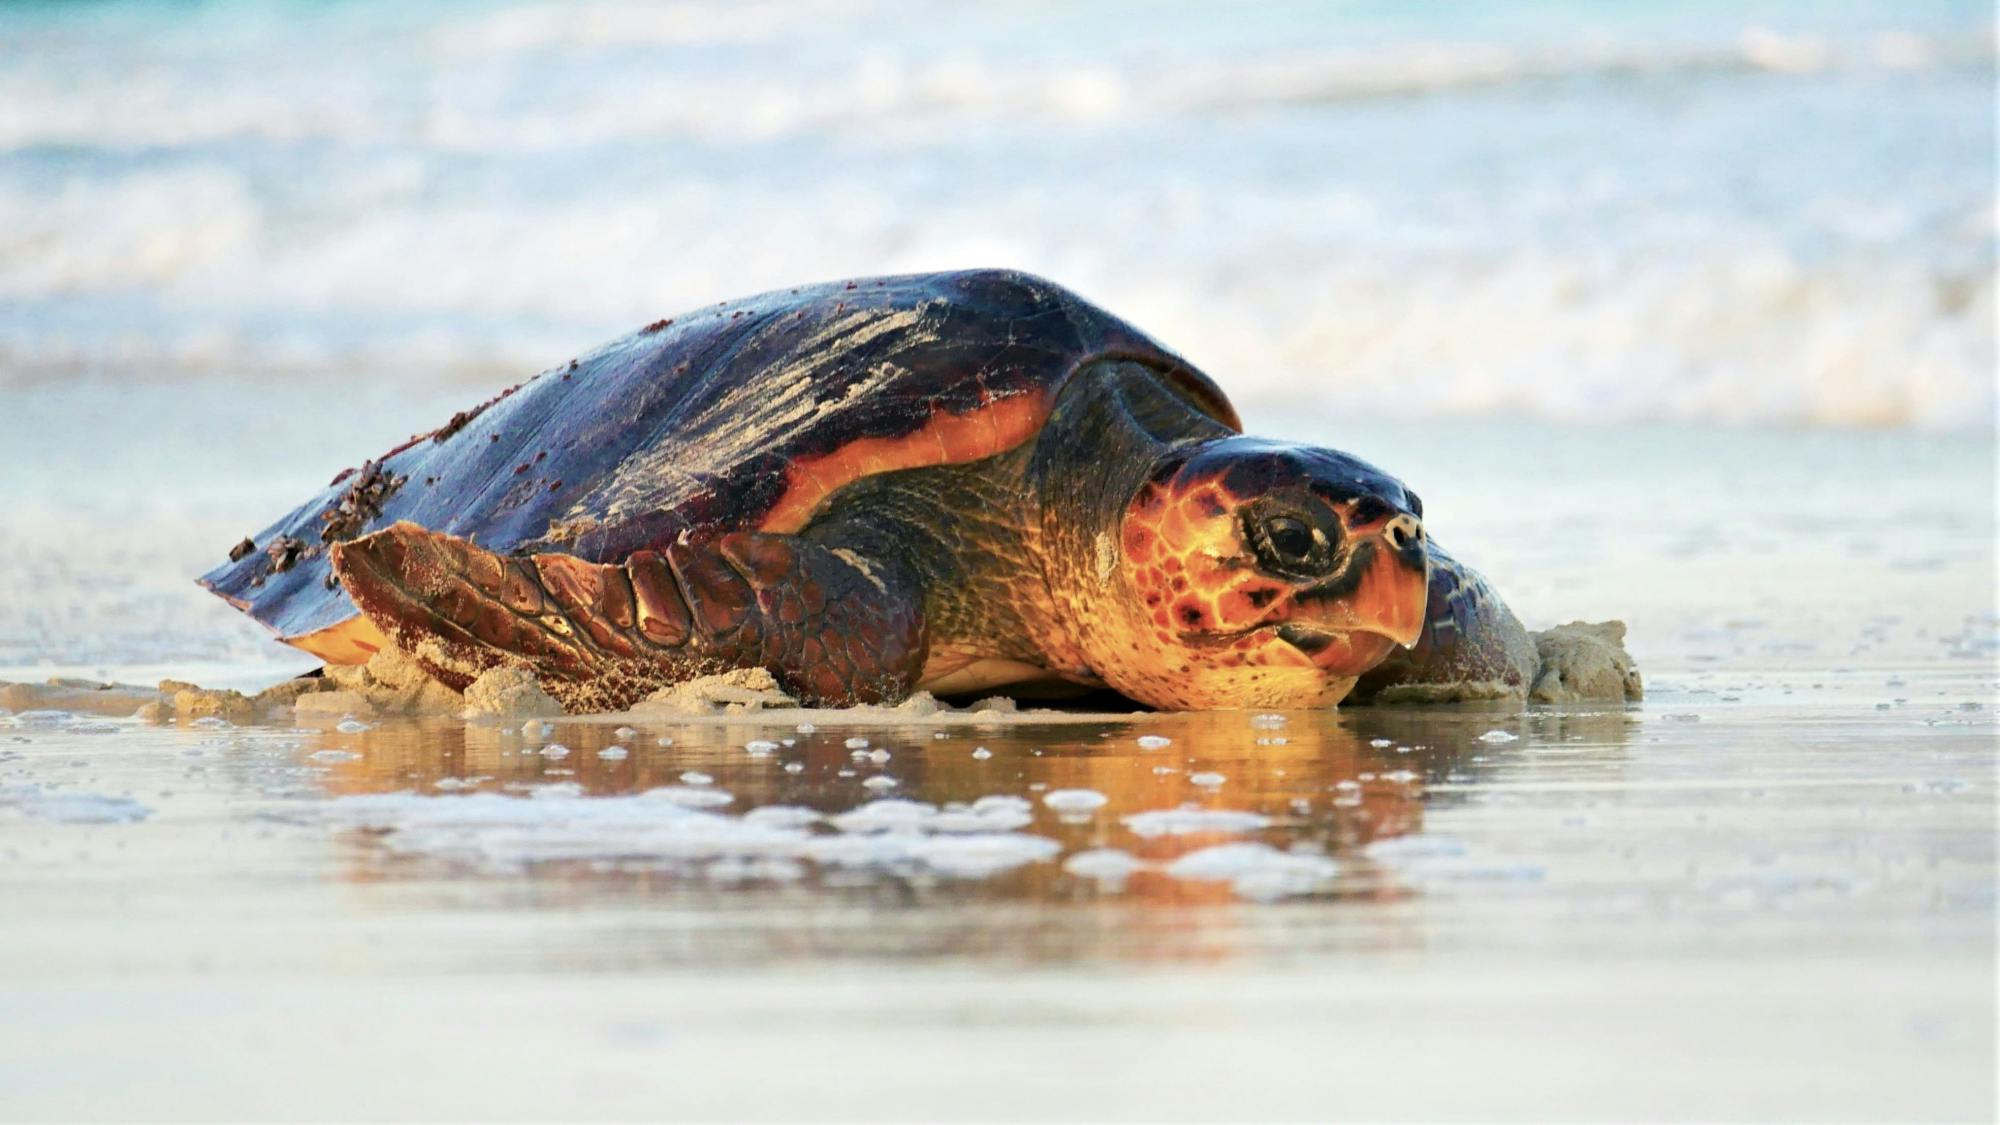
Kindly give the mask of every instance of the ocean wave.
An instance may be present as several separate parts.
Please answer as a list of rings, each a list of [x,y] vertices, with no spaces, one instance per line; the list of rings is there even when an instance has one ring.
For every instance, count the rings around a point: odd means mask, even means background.
[[[314,34],[312,21],[277,28],[278,42],[194,43],[163,57],[126,43],[133,67],[96,76],[118,47],[79,58],[57,49],[0,69],[0,150],[61,146],[114,150],[254,141],[437,146],[466,151],[558,150],[640,140],[761,141],[829,133],[1029,124],[1080,127],[1281,107],[1574,83],[1702,81],[1725,75],[1824,76],[1845,73],[1993,68],[1996,47],[1990,31],[1883,29],[1834,35],[1748,26],[1664,43],[1608,33],[1547,43],[1497,43],[1439,37],[1355,46],[1279,46],[1249,55],[1164,59],[1132,50],[1009,53],[956,42],[928,51],[871,42],[868,29],[895,15],[858,4],[595,4],[568,7],[522,6],[422,28],[370,58],[382,29],[351,28],[324,51],[286,36]],[[791,58],[803,27],[853,37],[852,50],[827,57]],[[747,50],[730,66],[691,62],[699,51]],[[244,64],[272,52],[293,63],[278,74]]]
[[[1424,416],[1465,413],[1960,427],[1990,425],[1994,409],[1993,30],[1973,5],[1760,5],[1755,26],[1722,9],[1605,5],[1587,26],[1537,9],[1340,9],[1341,19],[1160,5],[1141,20],[1122,8],[887,7],[862,0],[762,0],[752,5],[607,3],[410,9],[396,5],[0,8],[0,388],[84,373],[130,381],[209,373],[467,382],[510,381],[665,314],[804,280],[986,265],[1028,268],[1076,288],[1190,355],[1245,401]]]
[[[1068,280],[1151,331],[1216,376],[1245,407],[1413,416],[1499,414],[1582,420],[1638,419],[1960,428],[1992,425],[1994,286],[1991,274],[1929,275],[1895,263],[1853,261],[1811,271],[1779,257],[1716,254],[1685,261],[1612,270],[1582,259],[1523,258],[1446,271],[1415,264],[1378,264],[1186,283],[1166,277],[1126,289],[1098,270]],[[82,374],[146,380],[217,372],[282,377],[415,379],[437,385],[509,382],[665,312],[700,303],[694,298],[630,313],[620,322],[578,311],[567,317],[449,309],[450,293],[433,292],[431,315],[381,307],[347,307],[329,313],[89,304],[0,307],[0,386]],[[550,300],[514,295],[524,306],[555,305],[560,278],[549,278]],[[92,323],[123,323],[123,333],[89,332]]]

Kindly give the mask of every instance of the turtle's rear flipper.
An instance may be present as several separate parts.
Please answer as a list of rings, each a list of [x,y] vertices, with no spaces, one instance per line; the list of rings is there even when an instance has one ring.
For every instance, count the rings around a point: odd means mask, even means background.
[[[486,551],[465,540],[405,522],[335,547],[334,568],[351,599],[383,632],[441,681],[461,689],[486,669],[524,665],[571,713],[624,708],[665,686],[708,673],[763,666],[804,703],[837,705],[896,699],[910,691],[924,658],[921,604],[909,588],[869,569],[863,561],[790,536],[739,531],[702,544],[676,543],[662,552],[638,551],[621,564],[608,566],[557,553],[514,558]]]

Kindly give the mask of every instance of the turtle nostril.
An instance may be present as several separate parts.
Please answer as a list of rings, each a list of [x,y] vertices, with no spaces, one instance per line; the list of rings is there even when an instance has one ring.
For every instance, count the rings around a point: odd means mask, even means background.
[[[1384,537],[1392,548],[1398,551],[1410,550],[1423,542],[1423,532],[1420,523],[1412,516],[1405,514],[1397,516],[1388,522],[1383,531]]]

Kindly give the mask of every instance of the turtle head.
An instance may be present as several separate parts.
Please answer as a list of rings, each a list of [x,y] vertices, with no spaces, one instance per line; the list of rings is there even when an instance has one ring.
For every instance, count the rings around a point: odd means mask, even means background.
[[[1177,450],[1160,463],[1127,504],[1115,533],[1115,561],[1123,576],[1120,612],[1126,620],[1095,646],[1125,650],[1092,654],[1111,686],[1144,702],[1180,708],[1330,706],[1346,695],[1356,679],[1396,649],[1416,643],[1425,622],[1428,561],[1419,500],[1396,479],[1359,460],[1327,449],[1232,436]]]

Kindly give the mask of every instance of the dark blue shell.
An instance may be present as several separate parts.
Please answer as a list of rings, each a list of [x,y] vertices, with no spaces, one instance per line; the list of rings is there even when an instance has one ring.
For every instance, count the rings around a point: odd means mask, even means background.
[[[1098,358],[1126,358],[1155,368],[1220,419],[1234,426],[1234,412],[1212,381],[1135,329],[1055,284],[1018,272],[988,270],[834,282],[727,302],[655,324],[535,379],[340,479],[255,536],[251,549],[205,575],[200,582],[289,639],[338,624],[357,612],[331,576],[327,545],[407,519],[502,552],[560,551],[607,563],[680,536],[752,527],[781,500],[787,465],[867,437],[891,438],[913,432],[942,411],[961,416],[1025,393],[1047,402],[1076,369]]]

